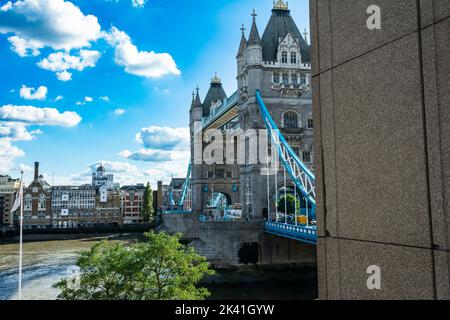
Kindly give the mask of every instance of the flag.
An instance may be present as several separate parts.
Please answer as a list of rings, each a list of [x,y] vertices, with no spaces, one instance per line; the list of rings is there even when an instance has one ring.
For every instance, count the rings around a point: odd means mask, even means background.
[[[20,185],[18,191],[17,190],[15,201],[13,206],[11,210],[11,213],[15,212],[20,206],[22,201],[23,201],[23,185],[21,180]]]

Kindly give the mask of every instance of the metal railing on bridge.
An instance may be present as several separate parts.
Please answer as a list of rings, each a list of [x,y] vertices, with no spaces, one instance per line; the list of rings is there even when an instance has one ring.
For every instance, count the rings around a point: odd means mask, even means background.
[[[272,221],[270,198],[269,162],[267,165],[267,200],[268,220],[265,224],[265,231],[272,234],[293,239],[312,244],[316,244],[317,235],[315,221],[316,198],[315,185],[315,176],[299,158],[281,133],[266,106],[258,89],[256,92],[256,100],[260,108],[262,117],[266,127],[269,136],[276,151],[275,160],[275,170],[274,174],[275,184],[275,220]],[[278,199],[278,159],[282,165],[283,171],[285,208],[284,217],[284,221],[279,222]],[[294,221],[288,220],[287,203],[286,173],[289,175],[294,185],[294,197],[295,201],[294,210]],[[297,189],[306,202],[305,218],[304,225],[298,223],[297,214],[302,212],[297,212]],[[268,145],[267,147],[267,157],[269,158]]]

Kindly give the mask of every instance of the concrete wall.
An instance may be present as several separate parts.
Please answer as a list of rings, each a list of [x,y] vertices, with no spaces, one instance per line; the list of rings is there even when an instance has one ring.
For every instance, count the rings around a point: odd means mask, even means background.
[[[320,299],[449,299],[450,233],[450,92],[450,2],[446,0],[310,0],[313,53],[313,97],[318,203],[317,211],[319,231],[318,252],[319,288]],[[381,30],[369,30],[366,25],[368,7],[375,4],[381,8]],[[381,267],[381,290],[368,290],[366,283],[369,276],[366,271],[371,264]]]

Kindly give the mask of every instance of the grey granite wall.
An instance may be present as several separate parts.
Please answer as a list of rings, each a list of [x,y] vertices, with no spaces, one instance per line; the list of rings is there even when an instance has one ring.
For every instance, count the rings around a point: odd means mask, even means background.
[[[313,97],[318,205],[318,251],[319,293],[321,299],[450,299],[449,281],[450,254],[450,72],[450,0],[310,0],[313,55]],[[366,23],[370,15],[366,11],[371,4],[381,8],[381,30],[369,30]],[[381,289],[368,289],[368,266],[379,266],[381,273]]]

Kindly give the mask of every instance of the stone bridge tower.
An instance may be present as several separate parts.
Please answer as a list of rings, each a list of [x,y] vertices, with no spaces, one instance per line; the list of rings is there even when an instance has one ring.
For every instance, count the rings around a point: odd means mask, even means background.
[[[252,24],[248,40],[245,39],[244,27],[237,57],[237,79],[239,96],[239,111],[240,126],[249,137],[253,129],[257,133],[265,127],[255,99],[255,91],[259,90],[271,114],[287,140],[299,156],[306,164],[311,165],[313,161],[313,135],[312,106],[310,85],[311,77],[310,50],[306,37],[306,30],[303,38],[290,13],[287,3],[279,0],[274,5],[270,19],[261,38],[256,23],[257,14],[253,10],[252,17]],[[246,160],[244,164],[240,166],[240,195],[244,217],[251,219],[262,219],[267,213],[267,177],[261,173],[261,161],[256,162],[254,153],[265,154],[263,150],[256,149],[248,139],[245,143]],[[275,187],[273,187],[270,196],[271,211],[274,211],[275,197]],[[283,182],[283,174],[281,170],[278,182]],[[267,139],[261,135],[260,139]],[[291,188],[293,183],[289,182]]]
[[[239,195],[238,191],[239,183],[239,168],[237,164],[228,164],[224,151],[224,146],[217,150],[208,149],[211,142],[218,138],[218,134],[222,136],[223,130],[202,131],[202,123],[211,118],[216,108],[228,98],[222,86],[221,80],[216,74],[211,80],[210,87],[203,102],[201,102],[198,87],[196,92],[193,97],[190,114],[191,146],[192,179],[191,184],[193,191],[193,210],[197,213],[203,213],[214,196],[222,194],[228,206],[233,206],[239,202]],[[209,134],[214,132],[214,136]]]

